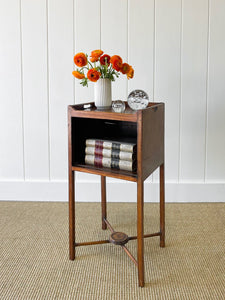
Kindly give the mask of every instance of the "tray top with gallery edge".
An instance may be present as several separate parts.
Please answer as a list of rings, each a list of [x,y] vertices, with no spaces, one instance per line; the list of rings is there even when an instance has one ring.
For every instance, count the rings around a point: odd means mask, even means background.
[[[114,120],[128,121],[133,122],[137,122],[138,118],[138,114],[140,114],[147,109],[151,108],[156,110],[159,105],[163,105],[163,103],[161,103],[149,102],[149,103],[146,109],[140,110],[135,111],[130,108],[127,102],[125,102],[125,111],[120,113],[116,112],[113,111],[112,107],[108,109],[103,110],[97,109],[93,102],[88,102],[90,103],[85,103],[74,105],[70,105],[69,108],[69,112],[72,117],[92,118]]]

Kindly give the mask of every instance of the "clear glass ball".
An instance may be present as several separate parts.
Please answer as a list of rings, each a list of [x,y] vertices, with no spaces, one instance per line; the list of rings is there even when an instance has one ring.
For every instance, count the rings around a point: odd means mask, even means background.
[[[133,90],[129,95],[127,101],[130,108],[134,110],[138,110],[146,108],[148,106],[149,100],[148,94],[145,91],[141,90]]]
[[[115,112],[120,113],[122,113],[125,109],[125,105],[124,101],[120,100],[114,100],[116,101],[112,101],[112,108]]]

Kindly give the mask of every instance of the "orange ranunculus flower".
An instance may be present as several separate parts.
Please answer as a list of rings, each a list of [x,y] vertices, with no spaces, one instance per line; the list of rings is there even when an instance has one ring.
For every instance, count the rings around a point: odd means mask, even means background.
[[[74,62],[78,67],[82,67],[86,65],[87,63],[87,58],[85,54],[83,53],[77,53],[74,57]]]
[[[112,67],[117,71],[120,71],[123,61],[122,63],[122,58],[120,56],[116,55],[115,55],[111,57],[110,62],[112,63]]]
[[[103,51],[99,49],[100,50],[94,50],[91,52],[91,56],[96,56],[100,57],[103,53]]]
[[[131,68],[129,64],[125,63],[123,63],[120,71],[124,74],[130,73],[129,72],[130,68]]]
[[[90,81],[95,82],[100,78],[101,74],[100,72],[99,72],[95,69],[90,69],[87,73],[87,77]]]
[[[116,61],[114,60],[120,60],[122,64],[122,58],[121,57],[117,55],[113,55],[110,60],[110,61],[112,64]]]
[[[103,54],[103,51],[99,49],[100,50],[95,50],[91,52],[91,56],[90,61],[93,62],[94,62],[98,61],[99,57]]]
[[[105,65],[107,63],[109,66],[110,62],[110,56],[106,54],[104,54],[104,55],[100,57],[100,61],[101,65]]]
[[[78,78],[76,79],[81,79],[85,78],[85,75],[81,73],[78,71],[73,71],[72,73],[74,77]]]
[[[130,65],[130,69],[128,73],[127,74],[127,78],[129,79],[133,78],[134,74],[134,70]]]
[[[90,60],[93,64],[93,62],[97,62],[99,58],[100,57],[94,56],[90,58]]]

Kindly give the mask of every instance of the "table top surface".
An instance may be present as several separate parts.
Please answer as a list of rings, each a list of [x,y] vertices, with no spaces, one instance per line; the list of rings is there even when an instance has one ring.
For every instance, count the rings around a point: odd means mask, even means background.
[[[133,110],[131,109],[126,101],[124,101],[125,105],[125,110],[122,112],[115,112],[112,107],[103,110],[99,109],[95,106],[94,102],[84,103],[74,105],[70,105],[68,106],[71,116],[86,117],[107,118],[120,120],[124,120],[137,121],[138,115],[139,113],[144,111],[150,108],[151,107],[156,107],[159,105],[163,105],[163,103],[149,102],[147,107],[145,109],[139,110]]]

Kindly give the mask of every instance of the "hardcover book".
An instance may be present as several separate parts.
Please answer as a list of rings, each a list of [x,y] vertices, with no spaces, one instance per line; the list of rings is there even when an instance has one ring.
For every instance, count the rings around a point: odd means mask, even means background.
[[[120,149],[110,149],[99,147],[93,147],[87,146],[85,149],[85,153],[90,155],[101,156],[109,158],[117,159],[122,160],[132,161],[136,159],[136,153],[130,152],[121,151]]]
[[[106,167],[114,169],[132,171],[136,171],[137,167],[137,162],[136,160],[132,161],[122,160],[106,157],[100,156],[90,155],[86,154],[85,157],[85,163],[88,164],[93,165],[97,167]]]
[[[129,142],[123,142],[110,140],[92,139],[87,139],[86,142],[86,146],[88,147],[92,147],[106,149],[119,150],[123,152],[136,152],[137,145],[135,143]]]

